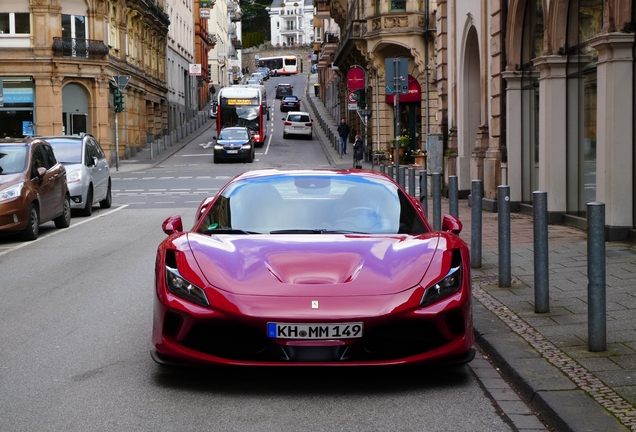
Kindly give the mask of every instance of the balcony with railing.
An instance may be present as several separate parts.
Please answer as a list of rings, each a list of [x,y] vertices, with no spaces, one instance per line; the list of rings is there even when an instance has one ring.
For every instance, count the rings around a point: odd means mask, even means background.
[[[90,59],[99,60],[108,55],[109,51],[109,47],[101,40],[96,40],[76,38],[70,38],[54,37],[52,48],[55,57]]]
[[[319,56],[319,66],[325,66],[332,61],[332,56],[335,52],[337,48],[340,39],[339,35],[331,32],[326,32],[323,39]]]

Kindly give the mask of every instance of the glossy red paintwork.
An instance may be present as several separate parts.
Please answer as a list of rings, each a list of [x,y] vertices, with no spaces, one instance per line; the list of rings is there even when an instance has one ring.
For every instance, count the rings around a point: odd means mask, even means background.
[[[473,341],[472,316],[470,301],[470,270],[468,246],[452,232],[431,232],[419,235],[355,235],[351,234],[259,235],[205,235],[194,232],[200,221],[198,217],[193,229],[184,233],[172,233],[158,248],[156,262],[156,292],[154,310],[153,343],[162,361],[204,364],[251,365],[385,365],[469,361]],[[325,347],[344,348],[355,345],[359,340],[337,339],[324,340],[266,339],[267,322],[296,323],[330,323],[363,322],[365,335],[372,335],[394,325],[408,327],[427,326],[439,341],[430,349],[405,355],[367,359],[294,361],[279,359],[245,359],[229,356],[215,355],[192,348],[189,335],[199,327],[216,329],[224,325],[239,326],[260,335],[269,349],[277,345],[293,350]],[[204,290],[211,307],[204,307],[175,295],[166,288],[165,265],[167,259],[174,260],[182,277]],[[443,279],[449,271],[453,256],[461,256],[461,287],[457,292],[425,307],[419,306],[426,288]],[[388,178],[382,174],[356,170],[331,173],[361,176],[386,182]],[[205,215],[214,200],[207,197],[197,211],[197,216]],[[444,227],[454,231],[461,229],[461,222],[450,217]],[[281,172],[269,170],[246,173],[239,178],[262,176]],[[177,219],[169,218],[169,222],[174,225]]]

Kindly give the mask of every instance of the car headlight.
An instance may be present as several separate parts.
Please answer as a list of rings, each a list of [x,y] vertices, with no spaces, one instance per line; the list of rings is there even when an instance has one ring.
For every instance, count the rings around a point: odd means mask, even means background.
[[[207,307],[209,307],[209,302],[205,293],[201,288],[191,283],[182,277],[177,268],[172,268],[166,265],[166,283],[169,290],[176,295],[197,304]]]
[[[0,192],[0,202],[9,201],[18,198],[21,194],[22,189],[24,185],[24,181],[19,183],[11,186],[1,191]]]
[[[444,278],[426,289],[424,294],[420,303],[422,307],[427,306],[452,295],[458,291],[461,286],[462,276],[461,265],[457,265],[456,267],[452,267]]]
[[[67,183],[72,183],[81,181],[81,171],[79,170],[75,170],[77,171],[67,172]]]

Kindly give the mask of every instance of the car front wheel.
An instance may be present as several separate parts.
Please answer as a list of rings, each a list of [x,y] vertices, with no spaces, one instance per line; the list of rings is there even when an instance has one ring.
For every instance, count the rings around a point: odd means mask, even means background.
[[[104,209],[110,208],[112,205],[112,197],[111,184],[110,179],[108,183],[106,198],[105,196],[104,200],[100,201],[100,207]]]
[[[58,228],[69,228],[71,221],[71,208],[70,199],[69,195],[66,195],[64,201],[64,209],[62,215],[61,215],[54,219],[55,226]]]
[[[24,231],[22,231],[21,236],[24,240],[28,240],[29,241],[37,239],[39,232],[39,214],[37,206],[33,203],[30,204],[27,215],[27,225]]]
[[[93,195],[92,186],[89,186],[89,191],[88,189],[85,206],[81,211],[82,216],[91,216],[92,212],[93,204]]]

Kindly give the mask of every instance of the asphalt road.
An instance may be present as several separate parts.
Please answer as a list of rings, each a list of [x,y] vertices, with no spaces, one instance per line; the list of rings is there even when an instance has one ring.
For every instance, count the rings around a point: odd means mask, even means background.
[[[259,150],[255,163],[212,164],[205,134],[157,167],[141,172],[113,173],[113,209],[96,209],[91,218],[74,217],[70,228],[57,231],[51,222],[43,226],[39,240],[25,244],[11,237],[0,237],[0,431],[165,431],[202,430],[225,431],[513,431],[469,368],[441,369],[316,368],[175,370],[161,368],[150,359],[155,248],[164,237],[160,224],[171,214],[183,214],[185,227],[191,226],[196,207],[203,197],[218,190],[230,177],[244,170],[264,167],[301,168],[328,166],[319,144],[308,140],[281,140],[280,125],[275,127],[271,142]]]

